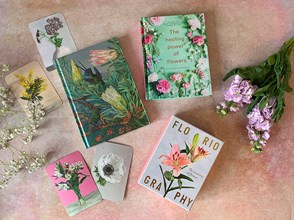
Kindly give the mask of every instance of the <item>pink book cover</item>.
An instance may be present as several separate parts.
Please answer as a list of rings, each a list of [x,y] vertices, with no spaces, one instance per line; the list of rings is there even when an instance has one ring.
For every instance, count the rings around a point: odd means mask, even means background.
[[[88,167],[83,157],[79,151],[76,151],[57,160],[45,168],[53,184],[55,189],[61,200],[61,201],[70,217],[94,205],[103,199],[102,198],[92,177]]]
[[[146,188],[168,200],[178,205],[186,210],[190,210],[210,170],[222,147],[223,142],[209,134],[186,122],[175,116],[172,116],[163,130],[161,137],[153,152],[145,165],[139,179],[138,183]]]

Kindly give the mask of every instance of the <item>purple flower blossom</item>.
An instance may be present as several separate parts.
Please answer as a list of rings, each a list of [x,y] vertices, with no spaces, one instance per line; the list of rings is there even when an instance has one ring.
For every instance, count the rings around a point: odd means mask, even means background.
[[[262,146],[266,146],[266,141],[270,138],[270,134],[269,134],[271,126],[272,126],[272,118],[271,118],[275,109],[276,104],[276,100],[275,98],[271,98],[267,103],[263,109],[259,109],[259,104],[255,105],[251,112],[247,115],[248,121],[249,122],[247,126],[246,127],[248,131],[248,136],[253,146],[251,151],[257,152],[261,152],[262,150]]]
[[[152,62],[151,64],[152,60],[152,57],[149,55],[147,55],[146,58],[146,65],[148,70],[151,71],[152,69]]]
[[[217,107],[217,112],[222,116],[226,115],[230,112],[236,112],[238,111],[241,106],[242,108],[244,104],[250,104],[252,101],[252,97],[257,88],[258,87],[254,86],[247,80],[242,79],[239,75],[236,75],[229,88],[224,94],[225,100],[225,102],[221,103]]]

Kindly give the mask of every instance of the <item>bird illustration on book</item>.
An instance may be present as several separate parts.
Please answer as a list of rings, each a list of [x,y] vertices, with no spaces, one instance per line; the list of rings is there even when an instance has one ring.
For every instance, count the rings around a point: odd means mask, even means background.
[[[80,65],[81,66],[77,65],[77,66],[80,70],[84,71],[83,76],[82,74],[83,80],[84,80],[90,83],[101,84],[105,90],[105,84],[102,77],[101,73],[99,71],[95,66],[93,67],[94,71],[90,68],[86,68],[80,61],[78,61]]]

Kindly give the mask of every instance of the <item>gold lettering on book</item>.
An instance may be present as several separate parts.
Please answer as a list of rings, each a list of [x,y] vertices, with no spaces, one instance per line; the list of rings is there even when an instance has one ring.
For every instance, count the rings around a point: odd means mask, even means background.
[[[150,186],[150,187],[154,188],[158,191],[160,191],[162,183],[161,182],[157,183],[157,180],[153,178],[152,181],[150,176],[146,176],[144,180],[144,182],[145,184]]]
[[[172,124],[172,128],[178,127],[178,132],[183,133],[186,135],[188,135],[190,131],[190,127],[183,127],[183,126],[182,122],[179,126],[179,121],[175,120],[173,126]]]
[[[177,192],[174,197],[173,199],[176,200],[178,199],[180,204],[181,202],[184,206],[185,205],[185,203],[188,208],[189,206],[192,202],[194,200],[189,197],[184,195],[183,195],[179,192]],[[187,201],[187,205],[186,203]]]
[[[213,150],[217,150],[220,144],[218,142],[214,142],[214,140],[210,140],[209,137],[205,137],[202,144],[203,144],[209,147],[210,149],[212,146]]]

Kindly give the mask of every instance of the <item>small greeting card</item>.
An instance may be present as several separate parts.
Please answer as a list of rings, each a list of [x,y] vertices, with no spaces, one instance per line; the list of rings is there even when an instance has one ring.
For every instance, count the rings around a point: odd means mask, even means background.
[[[167,199],[187,210],[190,210],[194,201],[212,166],[223,144],[223,142],[188,123],[174,116],[172,116],[168,122],[163,134],[151,157],[145,166],[139,180],[139,184]]]
[[[53,87],[45,73],[37,61],[34,61],[26,65],[13,72],[5,77],[5,79],[9,87],[17,99],[23,109],[26,110],[26,105],[29,100],[39,100],[43,106],[44,111],[47,113],[57,108],[62,105],[62,101]]]
[[[69,216],[72,216],[94,205],[102,200],[101,195],[98,190],[89,170],[85,161],[79,151],[77,151],[59,159],[46,167],[46,170],[54,186]]]
[[[132,158],[133,151],[132,147],[125,145],[112,143],[108,142],[104,142],[96,147],[95,157],[92,166],[92,174],[96,183],[101,194],[103,199],[110,200],[110,201],[119,202],[124,199],[125,191],[129,173],[130,166]]]
[[[29,28],[36,44],[44,64],[44,65],[48,71],[54,70],[53,60],[57,58],[71,53],[77,51],[76,47],[70,32],[64,17],[62,13],[57,13],[52,15],[42,18],[29,24]]]
[[[151,17],[141,18],[142,32],[142,38],[143,52],[145,67],[145,74],[146,100],[181,98],[186,97],[199,97],[211,95],[211,84],[206,36],[206,32],[204,14],[192,14],[171,16]]]

